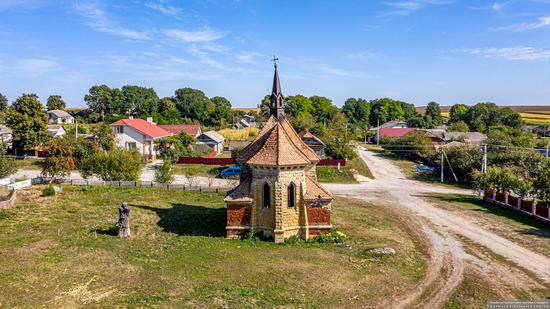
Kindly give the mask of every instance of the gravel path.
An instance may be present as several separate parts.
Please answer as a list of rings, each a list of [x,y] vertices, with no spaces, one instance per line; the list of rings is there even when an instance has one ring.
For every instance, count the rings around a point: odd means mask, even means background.
[[[438,307],[444,304],[462,280],[465,267],[472,265],[481,267],[490,274],[497,274],[512,280],[518,280],[515,284],[520,284],[519,279],[523,280],[525,276],[518,275],[510,278],[514,272],[503,271],[501,265],[495,265],[494,261],[484,260],[466,253],[464,248],[466,244],[461,240],[465,238],[487,248],[494,253],[503,257],[514,264],[533,273],[543,282],[550,283],[550,258],[536,253],[494,233],[458,214],[434,206],[421,196],[430,193],[473,194],[471,190],[450,188],[408,179],[397,166],[393,165],[390,161],[370,151],[361,150],[360,154],[371,170],[375,179],[368,182],[355,185],[323,184],[335,194],[346,195],[382,205],[399,208],[395,210],[409,214],[414,221],[418,224],[431,243],[430,261],[427,274],[416,290],[404,295],[399,299],[392,301],[392,306],[398,308],[407,307],[413,304],[421,303],[423,307]]]

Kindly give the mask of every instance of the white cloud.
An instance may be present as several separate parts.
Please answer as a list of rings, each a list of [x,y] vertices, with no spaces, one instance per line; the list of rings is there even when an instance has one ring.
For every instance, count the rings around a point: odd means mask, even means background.
[[[537,21],[533,22],[520,23],[502,27],[492,28],[492,30],[499,31],[504,31],[521,32],[530,30],[534,30],[545,27],[550,26],[550,16],[542,16],[544,17],[540,17]]]
[[[372,59],[376,57],[376,54],[372,52],[359,52],[357,53],[353,53],[345,55],[344,57],[348,59],[355,60],[368,60]]]
[[[366,74],[359,72],[355,72],[337,68],[329,67],[324,66],[326,67],[320,67],[321,71],[325,73],[330,75],[344,77],[356,79],[362,79],[369,78],[370,76]]]
[[[409,0],[405,1],[400,1],[386,2],[384,3],[392,9],[388,14],[406,16],[426,7],[434,5],[441,5],[450,4],[454,2],[451,0]]]
[[[165,6],[164,1],[159,1],[161,2],[149,2],[145,3],[145,6],[161,13],[170,16],[177,16],[181,13],[182,9],[174,6],[166,5]]]
[[[253,52],[242,52],[236,55],[235,54],[235,58],[242,62],[252,64],[257,64],[257,60],[254,58],[261,56],[263,56],[264,55],[259,53]]]
[[[161,32],[168,37],[185,42],[210,42],[218,40],[224,36],[222,33],[209,29],[198,31],[187,31],[175,29],[168,29],[166,30],[162,30]]]
[[[465,49],[455,50],[455,52],[459,52],[466,53],[473,55],[481,56],[487,58],[498,58],[508,60],[528,60],[532,61],[537,60],[550,59],[550,50],[546,49],[531,47],[523,47],[519,47],[501,48],[485,48]]]
[[[140,40],[145,40],[150,39],[149,35],[144,32],[140,32],[116,26],[108,17],[105,11],[93,4],[80,4],[75,4],[75,9],[86,18],[85,24],[91,28],[99,32],[108,33],[125,38],[129,39]]]
[[[32,77],[37,77],[43,75],[52,71],[58,68],[59,64],[55,60],[43,58],[30,58],[26,59],[22,59],[16,62],[16,69],[23,74]]]

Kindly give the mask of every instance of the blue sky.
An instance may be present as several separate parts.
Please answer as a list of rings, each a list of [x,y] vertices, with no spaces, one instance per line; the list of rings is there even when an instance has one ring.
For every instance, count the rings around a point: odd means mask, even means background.
[[[390,97],[421,105],[433,100],[443,105],[491,101],[504,105],[550,104],[550,0],[469,1],[453,0],[359,0],[355,1],[289,0],[134,0],[122,1],[88,0],[0,0],[0,92],[12,100],[22,93],[36,92],[44,102],[49,94],[60,94],[73,107],[84,106],[83,97],[92,84],[105,84],[115,87],[131,84],[153,87],[161,97],[172,95],[176,88],[191,87],[201,89],[209,96],[225,96],[237,107],[255,106],[271,90],[272,64],[269,60],[275,53],[280,59],[279,64],[284,94],[322,95],[332,98],[337,106],[349,97],[377,98]]]

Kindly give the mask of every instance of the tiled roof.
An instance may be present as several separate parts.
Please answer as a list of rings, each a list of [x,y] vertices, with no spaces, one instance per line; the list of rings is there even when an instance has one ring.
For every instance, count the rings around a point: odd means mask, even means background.
[[[187,125],[185,124],[179,124],[175,125],[157,125],[164,130],[172,133],[175,135],[181,134],[179,133],[184,132],[194,137],[198,137],[200,130],[200,125],[196,124]]]
[[[299,133],[299,136],[303,139],[307,139],[316,141],[317,143],[321,145],[325,145],[323,141],[316,136],[311,133],[308,129],[304,129],[303,131]]]
[[[208,131],[201,134],[203,135],[214,141],[218,143],[221,143],[225,141],[225,137],[224,137],[220,134],[215,131]]]
[[[327,190],[322,187],[319,183],[307,176],[306,177],[306,192],[304,198],[306,200],[315,200],[319,199],[324,200],[331,200],[333,199],[333,195]]]
[[[379,131],[380,137],[402,137],[411,132],[417,130],[413,128],[381,128]]]
[[[111,124],[111,126],[128,126],[152,138],[158,138],[173,135],[169,132],[152,123],[146,121],[142,119],[121,119]]]
[[[293,165],[307,165],[318,162],[319,158],[311,148],[305,144],[293,128],[286,118],[279,120],[272,116],[252,143],[245,147],[236,159],[236,162],[257,165],[270,166]]]
[[[244,203],[248,202],[252,202],[253,200],[251,193],[251,187],[250,189],[251,183],[251,179],[249,178],[244,178],[246,179],[242,179],[237,187],[228,193],[228,194],[224,199],[225,202]]]

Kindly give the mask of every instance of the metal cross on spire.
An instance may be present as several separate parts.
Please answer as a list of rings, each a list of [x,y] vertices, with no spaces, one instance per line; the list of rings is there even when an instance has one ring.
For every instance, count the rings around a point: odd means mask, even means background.
[[[273,57],[274,58],[270,60],[273,62],[274,62],[274,66],[277,67],[277,61],[280,59],[274,55]]]

